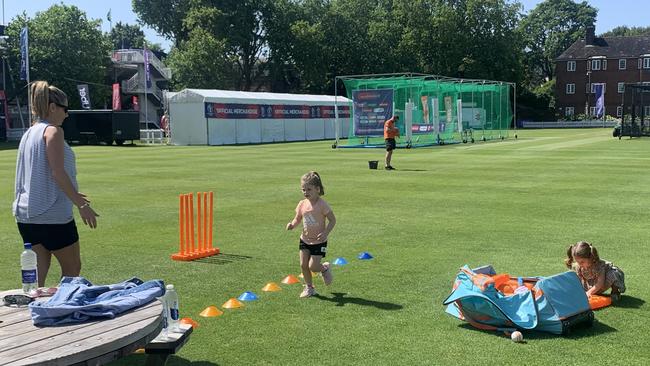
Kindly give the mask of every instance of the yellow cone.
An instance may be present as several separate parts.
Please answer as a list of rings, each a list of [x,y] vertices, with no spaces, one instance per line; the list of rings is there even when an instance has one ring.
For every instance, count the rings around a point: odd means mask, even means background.
[[[240,308],[244,306],[245,305],[235,298],[230,298],[227,302],[222,305],[223,308],[229,309]]]
[[[215,317],[219,316],[223,314],[223,311],[219,310],[216,306],[207,306],[199,315],[203,317]]]
[[[262,289],[262,291],[269,292],[273,292],[280,291],[281,289],[277,284],[273,282],[268,282]]]

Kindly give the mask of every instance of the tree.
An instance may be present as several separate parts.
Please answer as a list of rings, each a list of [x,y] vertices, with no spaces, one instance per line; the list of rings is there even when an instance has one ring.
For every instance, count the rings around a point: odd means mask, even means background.
[[[101,20],[89,20],[83,11],[76,7],[61,4],[52,6],[44,12],[37,12],[34,19],[30,19],[24,14],[13,19],[8,26],[6,32],[9,37],[8,48],[8,58],[12,66],[13,78],[16,82],[22,98],[26,101],[27,89],[20,85],[19,76],[20,53],[19,46],[19,34],[22,27],[29,26],[29,59],[31,80],[46,80],[60,88],[68,95],[70,108],[80,108],[76,85],[82,83],[90,84],[91,100],[96,105],[107,99],[110,94],[110,87],[103,84],[107,66],[111,63],[109,58],[110,44],[100,30]]]
[[[593,24],[596,18],[597,10],[591,6],[585,1],[581,3],[575,3],[570,0],[547,0],[540,3],[524,18],[520,24],[519,30],[524,40],[524,54],[526,68],[529,72],[527,83],[533,88],[554,77],[554,60],[574,42],[584,35],[586,27]]]
[[[180,43],[178,47],[174,47],[167,59],[167,63],[172,69],[172,86],[176,89],[190,88],[221,89],[231,89],[233,85],[233,63],[224,57],[226,45],[224,41],[216,38],[207,31],[201,28],[197,28],[190,33],[189,39]]]
[[[110,30],[109,36],[113,49],[143,48],[145,40],[144,33],[138,25],[133,25],[125,24],[121,22],[117,22],[115,26]]]
[[[193,4],[201,3],[201,0],[132,0],[132,6],[133,10],[138,16],[141,21],[154,29],[160,34],[175,42],[176,45],[189,38],[189,30],[185,27],[184,23],[187,13]]]
[[[609,31],[604,33],[599,36],[601,37],[624,36],[650,36],[650,27],[638,27],[618,26]]]

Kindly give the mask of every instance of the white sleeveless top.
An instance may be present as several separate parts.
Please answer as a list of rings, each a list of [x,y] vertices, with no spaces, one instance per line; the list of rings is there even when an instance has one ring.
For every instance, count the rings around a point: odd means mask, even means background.
[[[46,146],[44,136],[45,130],[49,125],[47,121],[41,121],[30,127],[21,139],[17,157],[15,187],[15,199],[12,206],[14,215],[18,223],[49,224],[64,224],[73,220],[72,202],[60,188],[53,178],[46,153]],[[75,156],[69,145],[64,141],[64,169],[76,190],[77,189]]]

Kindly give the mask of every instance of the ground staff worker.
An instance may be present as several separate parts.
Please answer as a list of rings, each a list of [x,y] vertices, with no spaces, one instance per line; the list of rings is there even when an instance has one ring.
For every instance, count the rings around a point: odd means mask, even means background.
[[[399,120],[399,116],[395,115],[393,117],[384,122],[384,136],[386,149],[385,162],[385,170],[396,170],[391,165],[391,160],[393,151],[396,147],[396,142],[395,138],[401,135],[400,134],[399,129],[394,124]]]

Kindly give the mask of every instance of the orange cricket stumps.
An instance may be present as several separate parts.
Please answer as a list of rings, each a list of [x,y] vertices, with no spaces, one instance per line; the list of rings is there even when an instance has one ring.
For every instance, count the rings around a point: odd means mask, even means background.
[[[179,252],[172,255],[171,259],[181,261],[189,261],[214,255],[219,254],[219,248],[213,246],[212,238],[213,206],[213,192],[197,192],[196,231],[197,241],[195,241],[194,208],[194,193],[179,194]]]

